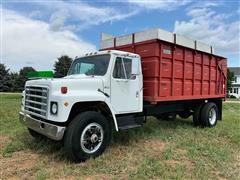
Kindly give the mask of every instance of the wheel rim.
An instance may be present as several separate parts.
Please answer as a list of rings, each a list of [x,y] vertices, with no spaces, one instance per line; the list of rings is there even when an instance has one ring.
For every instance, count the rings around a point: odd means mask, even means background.
[[[212,108],[209,112],[209,121],[211,125],[214,125],[216,121],[216,112],[214,108]]]
[[[91,123],[85,127],[83,131],[81,136],[80,143],[81,147],[84,152],[89,154],[93,153],[97,151],[101,145],[103,141],[104,132],[102,126],[97,123]]]

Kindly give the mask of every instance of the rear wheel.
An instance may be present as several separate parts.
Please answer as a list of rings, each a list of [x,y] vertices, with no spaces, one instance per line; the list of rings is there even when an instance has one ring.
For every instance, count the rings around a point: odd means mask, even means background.
[[[193,122],[194,126],[197,126],[201,125],[201,114],[202,106],[204,105],[200,104],[199,105],[199,106],[195,108],[193,115]]]
[[[206,104],[205,104],[202,109],[201,114],[201,125],[204,127],[214,127],[217,123],[218,109],[215,103],[211,102],[210,102]]]
[[[105,117],[101,114],[97,112],[92,111],[88,111],[80,114],[76,116],[70,124],[66,132],[64,139],[64,149],[65,151],[73,161],[79,162],[84,161],[90,158],[94,158],[102,154],[103,152],[106,148],[110,141],[111,133],[110,127],[108,122]]]

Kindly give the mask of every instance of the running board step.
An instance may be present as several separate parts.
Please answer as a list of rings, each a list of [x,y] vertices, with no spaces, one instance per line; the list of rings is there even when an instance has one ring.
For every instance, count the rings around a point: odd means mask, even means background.
[[[124,130],[122,131],[134,128],[140,127],[143,125],[137,124],[132,124],[134,125],[121,126],[120,125],[119,130]]]
[[[144,122],[144,118],[143,116],[129,115],[122,115],[117,117],[117,123],[120,131],[121,130],[125,130],[134,128],[142,126]]]

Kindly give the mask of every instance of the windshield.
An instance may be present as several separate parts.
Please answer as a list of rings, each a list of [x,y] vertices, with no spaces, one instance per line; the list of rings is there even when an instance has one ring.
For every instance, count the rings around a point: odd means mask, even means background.
[[[110,55],[108,54],[104,54],[106,55],[98,55],[94,56],[84,57],[74,60],[74,61],[70,68],[68,75],[79,74],[92,75],[101,76],[105,75],[105,74],[107,70],[110,59]]]

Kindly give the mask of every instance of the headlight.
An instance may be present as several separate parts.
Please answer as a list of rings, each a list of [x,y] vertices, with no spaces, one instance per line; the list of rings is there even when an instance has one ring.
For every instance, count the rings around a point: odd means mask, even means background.
[[[57,102],[51,102],[51,109],[50,109],[52,114],[56,115],[58,111],[58,106]]]

